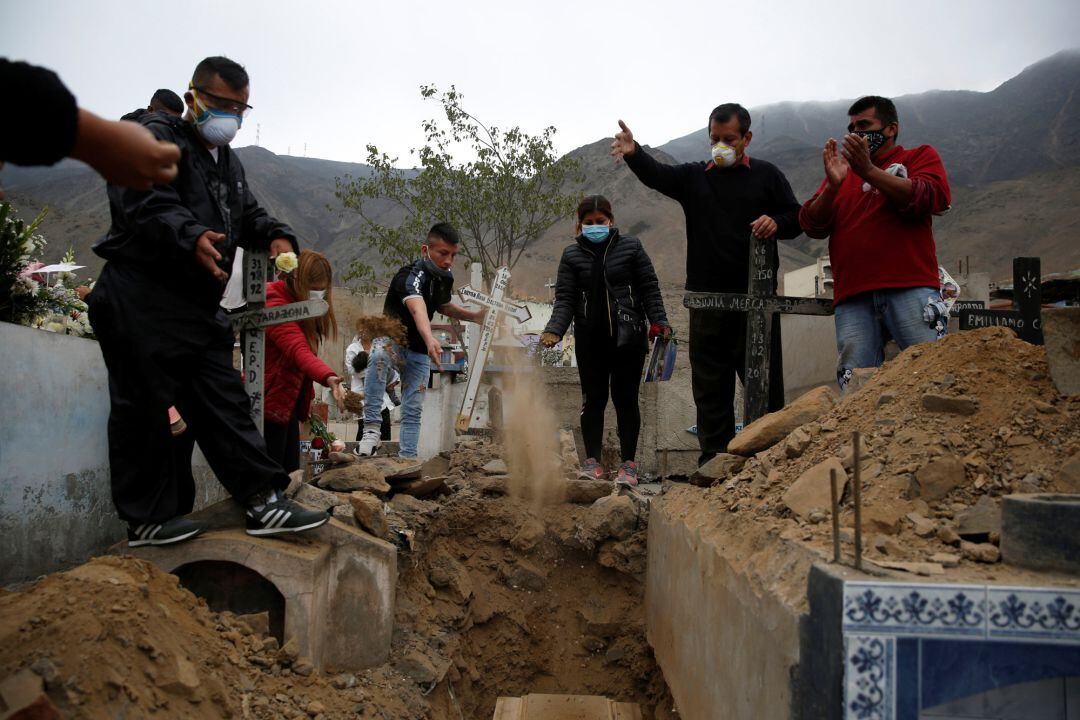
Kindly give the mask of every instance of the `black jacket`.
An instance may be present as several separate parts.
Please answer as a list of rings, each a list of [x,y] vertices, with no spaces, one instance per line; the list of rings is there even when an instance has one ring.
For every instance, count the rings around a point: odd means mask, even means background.
[[[783,173],[770,163],[756,158],[749,158],[749,166],[738,165],[720,169],[710,163],[698,162],[670,165],[658,162],[638,145],[634,155],[625,158],[627,165],[644,184],[678,201],[682,206],[685,215],[687,240],[686,289],[691,291],[746,292],[748,279],[750,223],[765,214],[777,223],[776,239],[792,239],[802,233],[797,219],[800,208]],[[773,267],[775,279],[779,267]]]
[[[274,238],[285,237],[297,248],[296,236],[289,227],[271,217],[251,193],[241,162],[227,145],[219,149],[217,163],[202,143],[193,123],[162,113],[147,113],[138,118],[156,137],[176,143],[182,151],[177,178],[170,184],[156,186],[147,191],[108,185],[112,225],[107,235],[93,247],[94,251],[111,263],[124,265],[130,272],[144,275],[183,298],[184,303],[209,311],[217,308],[224,287],[195,261],[194,245],[203,232],[211,230],[225,234],[227,238],[214,246],[222,256],[217,265],[227,273],[231,272],[236,247],[266,250]]]
[[[665,326],[668,322],[656,274],[649,257],[638,239],[630,236],[621,236],[615,229],[598,256],[597,247],[581,236],[563,251],[558,270],[553,313],[544,331],[563,337],[573,319],[577,335],[579,340],[596,312],[606,313],[609,331],[613,330],[615,303],[643,312],[650,322]],[[593,270],[598,259],[606,277],[608,289],[603,291],[602,296],[608,300],[606,307],[596,308],[594,302],[590,302],[590,292],[594,285]]]

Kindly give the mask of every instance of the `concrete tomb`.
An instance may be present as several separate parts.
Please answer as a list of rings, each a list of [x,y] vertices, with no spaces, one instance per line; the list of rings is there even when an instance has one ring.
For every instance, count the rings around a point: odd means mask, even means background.
[[[191,516],[207,524],[210,529],[193,540],[173,546],[147,546],[128,549],[126,542],[113,547],[115,553],[134,555],[179,576],[186,587],[206,599],[212,610],[229,610],[241,614],[269,611],[271,633],[283,640],[296,639],[300,652],[318,669],[358,669],[382,664],[388,660],[392,633],[397,566],[396,547],[333,519],[321,528],[293,537],[264,538],[245,534],[241,508],[229,499]]]

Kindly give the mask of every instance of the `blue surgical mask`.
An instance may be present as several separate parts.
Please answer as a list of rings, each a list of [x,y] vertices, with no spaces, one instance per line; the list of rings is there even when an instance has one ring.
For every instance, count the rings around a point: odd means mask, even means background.
[[[610,227],[606,225],[582,225],[582,235],[591,242],[598,244],[608,239],[610,232]]]

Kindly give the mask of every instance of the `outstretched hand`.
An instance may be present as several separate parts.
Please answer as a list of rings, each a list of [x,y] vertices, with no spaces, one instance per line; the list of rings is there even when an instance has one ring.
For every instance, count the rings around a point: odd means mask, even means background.
[[[618,122],[621,130],[615,135],[614,140],[611,146],[612,150],[611,155],[619,160],[625,157],[630,157],[635,153],[636,145],[632,132],[621,118]]]
[[[336,405],[339,411],[345,411],[345,390],[341,377],[335,375],[327,379]]]
[[[115,185],[147,190],[153,186],[171,182],[178,174],[177,164],[182,154],[177,144],[157,139],[147,128],[135,122],[105,120],[85,110],[79,109],[75,146],[72,151],[72,156],[89,164],[108,182]]]
[[[540,343],[546,348],[552,348],[561,340],[560,336],[550,332],[545,332],[541,334]]]
[[[225,239],[225,235],[208,229],[197,239],[194,251],[197,263],[210,273],[220,282],[224,283],[228,279],[228,275],[216,263],[221,260],[221,255],[213,245]]]

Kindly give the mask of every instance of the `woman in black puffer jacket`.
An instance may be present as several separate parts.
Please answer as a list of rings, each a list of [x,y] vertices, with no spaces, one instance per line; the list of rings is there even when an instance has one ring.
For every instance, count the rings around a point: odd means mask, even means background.
[[[581,424],[587,457],[580,474],[590,479],[603,479],[605,472],[600,463],[604,418],[609,392],[616,411],[622,461],[615,482],[637,485],[637,472],[634,460],[641,423],[638,402],[638,389],[647,350],[647,342],[658,335],[671,336],[655,270],[639,239],[618,234],[610,202],[601,195],[586,196],[577,207],[576,241],[564,250],[558,271],[553,312],[540,340],[547,348],[556,344],[574,321],[575,347],[583,397]]]

